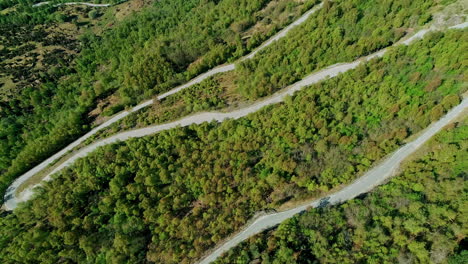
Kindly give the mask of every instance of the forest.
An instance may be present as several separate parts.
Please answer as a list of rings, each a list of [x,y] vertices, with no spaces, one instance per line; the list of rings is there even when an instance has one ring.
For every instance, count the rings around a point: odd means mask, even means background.
[[[240,56],[259,45],[265,39],[295,19],[314,4],[315,0],[300,2],[293,0],[282,1],[270,0],[233,0],[211,1],[197,0],[185,1],[161,0],[143,8],[138,12],[118,20],[107,19],[109,15],[103,14],[99,18],[104,25],[77,32],[78,36],[60,36],[58,41],[64,48],[48,53],[44,66],[47,70],[30,70],[38,63],[36,55],[19,66],[15,56],[34,53],[33,45],[41,46],[37,42],[49,40],[44,35],[52,35],[47,29],[41,30],[42,25],[14,24],[10,21],[0,21],[0,30],[12,38],[0,50],[2,72],[0,94],[6,94],[0,97],[0,174],[0,194],[17,177],[89,130],[96,120],[100,120],[147,96],[166,90],[213,66]],[[74,26],[84,23],[93,24],[95,19],[68,21],[70,17],[76,16],[77,10],[93,10],[74,6],[75,13],[65,17],[63,23],[44,21],[49,28],[56,24],[62,31],[61,25]],[[15,82],[14,88],[6,93],[7,86],[2,77],[9,77]],[[56,16],[63,15],[63,6],[46,13]],[[41,6],[30,10],[40,17],[43,8],[50,8]],[[130,100],[124,94],[139,95]],[[21,72],[31,73],[22,79]],[[13,26],[21,29],[12,32]],[[107,105],[103,110],[96,106]]]
[[[466,263],[468,252],[466,248],[466,231],[468,227],[466,207],[468,203],[466,194],[467,184],[468,158],[467,154],[468,118],[449,127],[434,138],[411,161],[406,163],[400,173],[388,183],[365,195],[340,205],[327,208],[312,209],[283,223],[277,228],[251,238],[219,259],[215,263],[260,264],[293,263],[440,263],[459,264]]]
[[[57,22],[63,22],[63,20],[67,18],[61,11],[63,11],[63,6],[55,6],[61,3],[72,2],[81,2],[79,1],[57,0],[42,1],[40,0],[0,0],[0,9],[2,13],[0,17],[0,25],[10,25],[14,26],[33,25],[39,25]],[[94,0],[92,1],[80,1],[82,2],[95,3],[116,4],[128,1],[126,0]],[[48,2],[48,4],[37,6],[33,5],[41,2]],[[87,8],[84,6],[78,6],[78,8]],[[93,12],[99,12],[98,10]]]
[[[369,54],[388,46],[399,40],[413,29],[430,21],[436,3],[428,1],[374,1],[355,0],[327,2],[323,8],[309,18],[307,22],[297,27],[285,38],[260,52],[252,59],[244,61],[238,64],[234,72],[221,74],[161,101],[160,103],[131,115],[95,137],[102,137],[120,131],[176,119],[194,112],[235,107],[250,102],[260,97],[267,96],[297,81],[315,71],[336,63],[351,61]],[[442,4],[447,4],[453,1],[446,1]]]
[[[257,211],[274,209],[283,204],[321,196],[341,185],[348,183],[368,170],[371,166],[403,144],[407,138],[419,132],[460,102],[460,95],[467,91],[463,81],[467,73],[466,31],[455,30],[445,33],[435,33],[409,46],[398,46],[382,58],[375,59],[353,70],[300,91],[281,104],[268,107],[245,118],[218,123],[209,123],[165,131],[159,134],[106,146],[77,161],[75,165],[56,175],[54,180],[45,184],[36,197],[0,219],[0,259],[2,263],[71,262],[116,263],[128,262],[191,263],[223,238],[237,230]],[[424,245],[415,242],[414,248],[419,249]],[[417,221],[409,222],[417,228]]]
[[[324,7],[305,23],[291,32],[290,37],[282,39],[278,45],[270,47],[251,60],[247,60],[239,64],[237,69],[238,75],[243,77],[237,81],[239,92],[249,98],[253,99],[270,94],[300,79],[310,73],[336,63],[350,61],[369,54],[388,46],[398,41],[412,28],[416,28],[430,22],[432,16],[430,11],[437,5],[437,1],[350,0],[342,0],[340,1],[324,1]],[[446,4],[454,1],[441,1]]]
[[[64,106],[63,102],[72,99],[72,95],[64,90],[58,92],[62,95],[57,97],[57,87],[53,85],[75,73],[73,66],[74,60],[82,48],[77,37],[86,30],[97,28],[98,19],[89,19],[88,14],[90,8],[70,7],[54,14],[59,15],[73,17],[71,20],[67,19],[61,23],[29,24],[15,24],[9,21],[0,24],[0,79],[0,194],[4,190],[11,180],[15,178],[17,174],[33,165],[66,143],[82,133],[83,127],[74,127],[73,123],[85,125],[80,115],[72,115],[68,113],[60,113],[60,107]],[[52,128],[56,142],[47,137],[39,139],[49,133]],[[52,127],[58,122],[62,128]],[[19,159],[11,168],[11,161]],[[59,117],[51,117],[52,112]],[[73,122],[68,119],[74,117]],[[34,142],[33,146],[26,146]]]
[[[171,121],[197,112],[213,110],[221,110],[226,111],[230,109],[234,109],[245,103],[244,98],[238,93],[233,90],[231,77],[233,73],[225,73],[216,75],[185,89],[162,100],[156,100],[154,104],[139,111],[135,112],[110,126],[98,132],[87,140],[84,144],[85,145],[119,132]]]
[[[92,81],[98,82],[90,93],[94,93],[98,97],[105,93],[114,93],[118,98],[120,108],[162,92],[188,80],[205,71],[226,62],[233,61],[259,45],[265,40],[319,1],[310,0],[301,5],[294,1],[276,1],[258,0],[254,1],[238,0],[210,1],[190,0],[192,1],[164,1],[132,17],[117,27],[103,35],[101,39],[89,39],[91,48],[83,52],[78,62],[80,72],[88,74]]]

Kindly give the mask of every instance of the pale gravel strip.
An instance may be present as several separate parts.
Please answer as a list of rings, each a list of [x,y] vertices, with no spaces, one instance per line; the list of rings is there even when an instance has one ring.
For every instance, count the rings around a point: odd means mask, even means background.
[[[36,174],[44,169],[70,151],[101,130],[117,122],[130,114],[153,104],[155,100],[151,99],[139,104],[128,111],[123,111],[90,131],[63,149],[42,162],[41,163],[19,177],[10,185],[6,192],[4,198],[6,210],[11,210],[16,207],[15,196],[16,189],[25,182]],[[167,92],[157,96],[158,101],[200,82],[216,74],[224,72],[235,70],[235,65],[233,62],[232,64],[224,65],[214,68],[211,70],[198,76],[187,83],[177,87]],[[291,29],[307,20],[307,18],[321,8],[322,4],[314,6],[297,20],[280,32],[274,36],[264,44],[252,52],[254,54],[270,45],[275,41],[285,36]],[[243,61],[254,56],[251,54],[238,60]],[[31,194],[31,190],[25,190],[24,194],[27,194],[28,198]]]
[[[336,64],[318,72],[312,74],[300,81],[284,90],[254,104],[244,108],[225,113],[217,112],[210,112],[200,113],[185,117],[179,120],[164,124],[123,132],[99,141],[81,149],[66,161],[58,166],[44,177],[43,181],[47,181],[51,179],[51,175],[70,165],[77,159],[85,156],[99,147],[109,144],[133,138],[141,137],[149,135],[165,130],[177,127],[182,127],[194,124],[200,124],[204,122],[215,121],[220,122],[228,118],[237,119],[257,111],[266,106],[281,102],[285,97],[290,95],[304,87],[335,76],[339,74],[355,68],[361,63],[376,57],[382,56],[388,49],[384,49],[373,54],[350,63]],[[16,189],[21,184],[9,186],[7,193],[8,197],[6,195],[4,205],[7,210],[12,210],[16,207],[18,203],[28,200],[32,196],[34,188],[40,185],[40,183],[27,188],[16,197],[14,194]],[[412,41],[403,41],[402,44],[406,45],[413,41],[423,37],[427,33],[436,29],[422,30],[423,34],[419,32],[409,39]],[[468,26],[468,23],[464,23],[449,28],[463,28]]]

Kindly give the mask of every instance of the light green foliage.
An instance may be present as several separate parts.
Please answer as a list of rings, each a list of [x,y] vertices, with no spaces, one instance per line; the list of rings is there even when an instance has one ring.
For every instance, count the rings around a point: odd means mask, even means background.
[[[256,98],[267,95],[296,81],[315,70],[321,69],[334,63],[350,61],[383,48],[395,42],[405,35],[405,29],[420,25],[424,22],[418,18],[430,16],[428,10],[438,4],[436,1],[415,0],[411,1],[376,0],[339,0],[337,1],[327,1],[324,7],[315,14],[304,24],[295,29],[290,33],[288,38],[283,39],[276,45],[269,47],[253,59],[240,63],[237,70],[242,78],[238,82],[240,92],[248,98]],[[432,69],[428,64],[428,70]]]
[[[316,1],[299,2],[292,0],[283,1],[289,6],[281,11],[288,12],[286,18],[275,18],[261,12],[272,0],[223,0],[219,1],[185,0],[161,0],[120,21],[105,26],[102,35],[88,33],[80,36],[80,42],[73,41],[78,57],[72,61],[69,57],[59,58],[56,67],[28,76],[31,81],[26,85],[19,87],[12,96],[0,97],[0,194],[18,176],[65,146],[90,129],[95,117],[89,114],[99,102],[113,99],[112,104],[102,111],[101,115],[111,115],[138,101],[167,90],[214,66],[241,56],[296,18]],[[33,8],[29,2],[13,16],[0,16],[0,30],[9,41],[7,48],[0,49],[0,54],[10,58],[19,46],[15,28],[21,26],[22,42],[41,37],[48,43],[58,41],[42,29],[37,37],[29,24],[54,23],[42,16],[59,17],[51,5]],[[257,33],[255,44],[241,32],[235,31],[233,25],[247,20],[254,25],[264,19],[271,19],[270,31]],[[31,73],[28,67],[14,72],[20,81],[26,72]],[[12,67],[0,65],[0,70],[9,74]]]

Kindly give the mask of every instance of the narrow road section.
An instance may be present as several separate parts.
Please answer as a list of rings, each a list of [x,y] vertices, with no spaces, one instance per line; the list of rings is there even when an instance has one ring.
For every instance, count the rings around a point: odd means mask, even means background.
[[[339,74],[355,68],[361,63],[376,57],[383,56],[388,49],[383,49],[373,54],[350,63],[337,64],[315,73],[308,76],[302,80],[275,94],[247,107],[224,113],[220,112],[206,112],[194,114],[175,121],[164,124],[151,126],[144,128],[123,132],[93,143],[79,150],[67,160],[58,166],[45,176],[44,181],[50,180],[52,175],[60,170],[73,164],[75,160],[86,156],[99,147],[133,138],[137,138],[153,134],[162,131],[178,127],[183,127],[195,124],[200,124],[205,122],[216,121],[221,122],[227,119],[237,119],[257,111],[263,107],[281,102],[288,96],[305,87],[319,82],[327,78],[335,77]],[[5,201],[4,205],[7,210],[13,210],[19,202],[25,201],[30,199],[33,193],[33,189],[40,184],[30,186],[16,196],[16,189],[25,181],[41,170],[40,165],[43,169],[57,158],[59,153],[65,154],[67,151],[73,149],[68,147],[50,158],[29,172],[19,178],[9,187],[5,196]],[[421,38],[428,32],[434,29],[420,31],[409,39],[400,43],[406,45],[417,39]],[[467,22],[450,28],[463,28],[468,26]],[[140,109],[152,101],[139,105]],[[78,145],[77,140],[69,146]],[[130,112],[125,112],[120,115],[128,115]]]
[[[394,175],[401,162],[413,153],[444,127],[454,121],[458,118],[466,114],[465,110],[468,109],[468,98],[465,98],[461,103],[450,111],[441,119],[427,128],[424,132],[413,141],[405,145],[399,149],[379,165],[369,171],[354,182],[343,189],[325,198],[315,200],[307,204],[294,208],[290,210],[261,216],[245,229],[224,243],[205,258],[198,263],[201,264],[206,264],[210,263],[227,251],[252,236],[259,233],[268,228],[273,227],[301,212],[305,211],[309,208],[315,208],[322,205],[324,200],[328,205],[337,204],[356,197],[371,190],[382,183],[389,178]]]
[[[130,114],[153,104],[155,100],[151,99],[143,102],[139,104],[127,111],[123,111],[117,114],[105,122],[91,130],[87,133],[55,154],[50,157],[39,164],[15,180],[8,188],[4,196],[5,206],[7,210],[11,210],[15,208],[17,203],[15,196],[16,189],[26,181],[36,174],[44,169],[73,149],[101,130],[106,128],[124,118]],[[161,100],[186,88],[199,83],[208,78],[216,74],[224,72],[235,70],[235,63],[216,67],[211,70],[200,75],[188,82],[158,96],[156,100]],[[260,51],[283,37],[293,28],[301,24],[314,13],[320,9],[323,5],[322,3],[315,6],[305,13],[298,19],[255,50],[250,54],[240,59],[239,61],[243,61],[251,58]],[[45,4],[49,2],[41,2]],[[27,195],[30,191],[26,191]]]

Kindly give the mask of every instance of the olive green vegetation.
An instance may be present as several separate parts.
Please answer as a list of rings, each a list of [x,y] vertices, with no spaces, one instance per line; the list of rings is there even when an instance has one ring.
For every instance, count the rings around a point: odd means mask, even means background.
[[[79,41],[73,41],[70,49],[79,54],[75,60],[73,56],[50,56],[58,62],[40,72],[30,70],[38,61],[32,60],[19,68],[10,64],[1,65],[2,70],[15,76],[17,89],[6,96],[0,96],[0,193],[18,176],[51,155],[89,130],[96,118],[112,114],[141,99],[166,90],[213,66],[240,56],[257,46],[268,37],[292,21],[314,4],[316,0],[301,2],[293,0],[280,1],[272,0],[226,0],[216,1],[194,0],[161,0],[119,21],[115,21],[105,27],[101,35],[96,35],[89,32],[80,36]],[[8,45],[0,47],[0,56],[15,57],[21,49],[29,48],[24,42],[50,38],[46,31],[29,31],[34,25],[15,24],[6,18],[0,21],[0,28],[7,32]],[[48,7],[39,7],[26,14],[62,14],[56,8],[49,11]],[[99,115],[89,115],[99,102],[110,104],[104,109],[98,109]],[[22,83],[23,72],[31,73],[25,77],[30,81]],[[7,83],[2,83],[0,94],[6,90]],[[22,28],[17,31],[7,30],[15,27]],[[38,22],[56,23],[45,19]],[[67,36],[59,40],[67,43]]]
[[[39,7],[33,7],[33,5],[39,1],[29,0],[0,0],[0,8],[4,13],[0,17],[0,25],[10,25],[14,26],[23,25],[34,25],[46,23],[60,20],[62,16],[60,14],[56,14],[55,11],[58,9],[52,5],[46,5]],[[53,1],[52,2],[57,3],[60,1]]]
[[[161,101],[160,105],[155,106],[151,109],[144,109],[137,113],[127,117],[95,137],[103,137],[121,130],[168,121],[198,111],[219,109],[224,106],[233,104],[233,100],[226,98],[226,88],[228,96],[232,96],[235,90],[235,101],[249,101],[269,95],[282,88],[295,82],[313,72],[338,62],[352,61],[393,44],[407,34],[409,28],[414,28],[429,22],[437,4],[435,1],[421,1],[339,0],[325,2],[324,7],[314,14],[303,24],[292,30],[287,37],[280,40],[259,53],[252,59],[244,61],[238,64],[233,74],[225,72],[223,79],[230,79],[228,88],[220,87],[224,84],[219,77],[214,77],[201,84],[188,88],[186,95],[194,95],[195,98],[189,99],[185,96],[175,95]],[[201,93],[210,86],[210,97],[202,96],[198,98],[197,93]],[[443,1],[438,4],[447,4],[454,1]]]
[[[162,100],[155,100],[155,102],[151,107],[147,107],[124,118],[105,129],[98,132],[84,143],[86,145],[91,143],[98,139],[103,138],[124,130],[128,130],[166,122],[174,120],[178,118],[183,117],[196,112],[216,110],[228,110],[233,108],[244,102],[242,96],[235,92],[228,90],[232,88],[232,84],[227,86],[227,82],[232,82],[232,80],[225,80],[231,78],[232,73],[226,73],[224,74],[218,74],[168,97]]]
[[[337,1],[324,1],[324,7],[303,25],[291,32],[290,37],[282,39],[279,44],[265,50],[253,59],[240,63],[238,68],[239,76],[243,76],[238,82],[240,92],[248,98],[255,98],[267,95],[287,85],[300,79],[309,73],[335,63],[349,61],[391,45],[405,35],[407,29],[423,25],[431,21],[431,8],[437,5],[437,1],[350,0],[339,0]],[[441,1],[448,3],[454,1]]]
[[[258,263],[382,263],[463,263],[467,261],[466,241],[468,226],[466,209],[468,205],[467,188],[468,157],[467,153],[468,123],[466,118],[465,121],[449,127],[429,142],[422,153],[406,164],[400,174],[388,183],[363,197],[330,208],[312,209],[281,224],[275,230],[271,230],[251,238],[226,254],[214,263],[235,263],[239,264]]]
[[[105,24],[113,19],[89,19],[88,14],[92,7],[74,6],[66,6],[51,9],[31,8],[32,3],[13,1],[15,11],[8,12],[9,16],[0,16],[0,165],[0,174],[5,173],[12,161],[24,148],[26,144],[32,142],[52,129],[54,133],[59,133],[62,141],[56,142],[52,140],[43,139],[40,143],[36,142],[34,147],[26,147],[26,152],[20,160],[16,169],[22,170],[36,162],[36,159],[42,155],[46,156],[48,151],[66,143],[63,137],[71,137],[70,135],[79,134],[81,127],[75,128],[74,122],[79,122],[78,117],[73,123],[68,119],[74,116],[69,113],[53,118],[49,115],[58,110],[68,98],[72,96],[70,91],[60,90],[58,96],[54,83],[58,83],[62,79],[74,74],[73,64],[82,47],[77,37],[86,31],[91,30],[102,29]],[[63,17],[62,22],[52,21],[41,24],[36,24],[34,18],[28,18],[23,21],[15,21],[16,16],[46,14],[49,9],[50,15]],[[0,193],[3,193],[3,185],[7,183],[12,175],[7,173],[0,182]],[[22,9],[23,5],[29,7],[31,12]],[[62,128],[53,128],[57,121]],[[54,104],[54,100],[58,100],[58,104]],[[31,152],[40,149],[38,153]]]
[[[268,107],[245,118],[218,123],[208,123],[165,131],[155,135],[102,147],[55,176],[53,181],[44,183],[44,188],[36,197],[0,219],[0,259],[2,263],[68,262],[121,263],[127,262],[188,263],[199,257],[223,238],[240,228],[256,211],[277,207],[289,200],[297,200],[321,195],[339,185],[348,183],[366,171],[369,167],[402,144],[406,138],[420,131],[460,101],[459,95],[466,91],[467,55],[463,55],[468,42],[466,31],[450,31],[431,35],[409,47],[403,46],[392,50],[386,56],[371,61],[337,77],[309,87],[288,99],[285,103]]]
[[[260,44],[279,29],[298,16],[301,12],[317,3],[317,0],[307,1],[301,5],[293,0],[279,2],[263,0],[250,1],[242,0],[207,1],[193,0],[191,1],[162,1],[166,4],[157,3],[155,7],[127,20],[125,25],[114,29],[108,34],[104,34],[101,41],[93,41],[90,49],[86,50],[78,64],[85,67],[93,76],[92,80],[97,82],[89,93],[99,97],[103,94],[116,92],[120,103],[114,108],[120,108],[164,91],[222,63],[236,59]],[[249,29],[258,25],[258,31]],[[268,28],[268,31],[262,31],[262,26]],[[268,26],[262,19],[273,24]],[[140,24],[144,21],[144,27]]]

